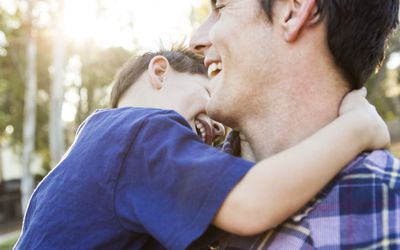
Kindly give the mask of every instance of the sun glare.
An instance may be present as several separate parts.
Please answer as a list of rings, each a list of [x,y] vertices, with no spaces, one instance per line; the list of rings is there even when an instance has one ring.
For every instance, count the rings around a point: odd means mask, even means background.
[[[119,46],[130,50],[138,48],[134,45],[138,45],[143,49],[156,49],[160,43],[168,45],[172,42],[181,42],[191,32],[190,14],[192,6],[198,5],[200,0],[171,0],[167,1],[163,0],[149,0],[145,1],[137,0],[117,0],[111,1],[105,0],[101,1],[91,0],[69,0],[65,2],[64,15],[64,30],[68,40],[78,43],[90,42],[105,47]]]
[[[94,28],[96,27],[96,10],[97,6],[95,0],[83,0],[85,1],[77,0],[69,0],[65,1],[64,12],[64,30],[68,38],[76,42],[82,42],[90,39],[93,35]]]
[[[190,14],[193,6],[197,6],[201,0],[148,0],[144,1],[140,0],[64,0],[63,26],[64,32],[67,40],[81,46],[95,44],[103,48],[116,47],[122,47],[129,50],[157,50],[160,44],[167,46],[174,42],[182,42],[191,31]],[[77,100],[76,102],[77,94],[72,90],[67,90],[65,94],[66,100],[63,105],[62,118],[64,122],[71,122],[75,119]],[[80,68],[72,68],[80,59],[72,58],[69,62],[66,71],[67,82],[65,86],[74,85],[79,85],[80,73]]]

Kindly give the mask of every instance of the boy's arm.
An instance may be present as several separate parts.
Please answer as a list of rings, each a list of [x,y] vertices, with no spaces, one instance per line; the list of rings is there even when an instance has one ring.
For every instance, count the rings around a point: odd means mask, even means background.
[[[253,167],[228,195],[213,221],[214,225],[233,233],[241,235],[253,235],[271,228],[279,224],[297,211],[316,195],[338,172],[359,153],[370,148],[378,148],[386,146],[390,140],[386,126],[374,109],[367,102],[351,93],[353,100],[349,101],[345,99],[341,108],[341,116],[327,126],[297,145],[262,161]]]

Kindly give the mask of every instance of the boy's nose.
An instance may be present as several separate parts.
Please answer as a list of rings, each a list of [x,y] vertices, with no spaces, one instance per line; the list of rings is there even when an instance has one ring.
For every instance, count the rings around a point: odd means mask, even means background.
[[[213,140],[220,139],[222,139],[224,137],[225,133],[225,128],[222,124],[215,121],[212,121],[213,134],[214,136]]]

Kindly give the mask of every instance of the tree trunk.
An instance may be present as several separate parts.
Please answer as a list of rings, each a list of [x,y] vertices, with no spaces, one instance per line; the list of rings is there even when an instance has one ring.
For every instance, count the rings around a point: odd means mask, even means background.
[[[0,183],[2,183],[4,177],[3,170],[3,160],[2,156],[3,146],[1,141],[0,144]]]
[[[63,7],[64,1],[60,0],[58,2],[58,7],[56,25],[56,31],[53,46],[53,70],[51,92],[49,122],[49,141],[50,149],[51,167],[55,167],[63,155],[65,150],[65,146],[64,131],[62,121],[62,107],[64,99],[65,62],[65,52],[66,48],[62,25]]]
[[[26,56],[27,63],[26,74],[25,104],[24,111],[23,138],[23,154],[22,163],[23,165],[21,183],[21,192],[22,196],[21,200],[22,212],[26,210],[29,200],[34,188],[33,181],[33,177],[31,171],[31,164],[33,156],[35,144],[36,116],[36,103],[37,81],[36,63],[37,53],[37,45],[33,35],[31,14],[32,10],[31,1],[28,1],[29,8],[28,9],[28,34]]]

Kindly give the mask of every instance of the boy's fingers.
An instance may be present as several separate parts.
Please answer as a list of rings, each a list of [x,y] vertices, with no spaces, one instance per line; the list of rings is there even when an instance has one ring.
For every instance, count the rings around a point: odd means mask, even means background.
[[[350,94],[355,95],[359,95],[363,97],[366,97],[367,95],[367,90],[364,86],[363,88],[359,88],[361,89],[351,91]]]
[[[360,94],[364,97],[368,96],[367,95],[367,91],[366,87],[362,87],[359,91],[360,91]]]

